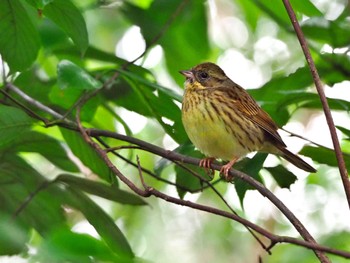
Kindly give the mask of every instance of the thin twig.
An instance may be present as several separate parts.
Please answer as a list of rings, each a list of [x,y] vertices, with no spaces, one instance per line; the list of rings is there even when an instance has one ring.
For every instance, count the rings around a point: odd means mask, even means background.
[[[332,116],[324,91],[323,86],[313,60],[303,33],[301,29],[293,9],[289,1],[290,0],[283,0],[283,2],[287,11],[297,36],[306,59],[310,69],[316,88],[320,98],[331,136],[337,160],[341,178],[346,195],[349,208],[350,208],[350,183],[344,159],[342,153],[334,122]]]
[[[303,225],[289,209],[269,190],[262,184],[251,177],[237,170],[231,169],[230,173],[233,177],[238,178],[244,181],[260,192],[261,194],[269,199],[288,219],[304,239],[313,243],[317,244],[314,239]],[[199,166],[199,159],[182,155],[176,152],[168,151],[144,141],[131,137],[103,130],[91,129],[87,129],[86,133],[93,137],[99,136],[103,136],[113,138],[135,144],[150,152],[163,157],[172,161],[177,161],[195,165]],[[218,171],[221,169],[221,165],[216,164],[212,164],[211,168]],[[327,260],[322,262],[328,262]]]
[[[250,228],[271,240],[271,244],[270,248],[272,248],[275,244],[285,242],[298,245],[312,249],[327,259],[327,257],[321,252],[326,252],[342,256],[346,258],[350,258],[350,252],[333,249],[317,244],[299,221],[291,220],[290,217],[291,212],[286,208],[282,208],[282,210],[287,217],[292,223],[297,221],[298,226],[295,226],[298,231],[302,229],[301,234],[306,241],[300,240],[295,238],[278,236],[273,234],[257,225],[233,213],[230,213],[216,208],[191,202],[186,200],[179,199],[165,194],[153,188],[146,185],[144,181],[143,182],[144,190],[140,189],[119,171],[112,163],[98,144],[90,143],[92,142],[89,136],[95,136],[97,132],[91,129],[85,130],[79,123],[79,128],[83,135],[83,137],[93,148],[100,156],[107,165],[118,178],[127,185],[136,193],[147,198],[152,195],[172,203],[193,208],[199,210],[225,217],[236,221]],[[147,149],[151,152],[158,152],[159,155],[172,160],[184,161],[187,163],[198,165],[200,160],[195,158],[187,157],[174,152],[170,152],[153,145],[152,149]],[[260,183],[241,172],[231,169],[230,174],[235,177],[243,180],[249,183],[271,200],[271,195],[274,195]],[[131,141],[138,141],[144,145],[137,144],[143,147],[152,144],[130,137]],[[211,168],[216,170],[220,170],[221,165],[213,164]],[[281,201],[274,197],[272,199],[277,199],[280,204],[275,206],[279,207],[284,206]],[[158,148],[162,154],[160,154],[156,149]],[[321,262],[328,262],[330,261],[324,260]],[[287,209],[289,212],[285,213]]]

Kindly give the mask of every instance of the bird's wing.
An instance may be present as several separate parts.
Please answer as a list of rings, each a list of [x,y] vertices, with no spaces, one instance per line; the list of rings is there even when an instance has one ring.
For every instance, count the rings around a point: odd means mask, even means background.
[[[286,146],[282,139],[277,131],[278,127],[272,119],[256,102],[244,89],[237,85],[238,87],[237,91],[238,91],[238,95],[237,100],[235,104],[236,107],[242,114],[244,116],[260,127],[264,130],[270,135],[279,143],[283,146]],[[241,97],[240,95],[239,93],[241,93]]]

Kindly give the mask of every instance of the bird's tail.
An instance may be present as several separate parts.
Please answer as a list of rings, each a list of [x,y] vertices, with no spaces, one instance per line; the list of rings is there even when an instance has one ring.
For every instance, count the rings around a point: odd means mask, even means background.
[[[280,147],[282,148],[278,149],[281,151],[281,156],[288,161],[297,167],[303,170],[308,172],[315,173],[316,171],[317,170],[303,160],[298,156],[294,154],[285,148]]]

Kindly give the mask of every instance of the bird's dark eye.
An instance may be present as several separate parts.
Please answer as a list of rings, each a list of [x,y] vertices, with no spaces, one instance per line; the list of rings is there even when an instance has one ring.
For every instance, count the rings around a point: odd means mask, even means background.
[[[201,80],[205,80],[209,78],[209,77],[208,73],[201,71],[201,73],[200,71],[198,75]]]

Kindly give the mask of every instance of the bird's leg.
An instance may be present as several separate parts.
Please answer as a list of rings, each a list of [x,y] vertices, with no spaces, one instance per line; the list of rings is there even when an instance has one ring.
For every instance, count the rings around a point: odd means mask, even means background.
[[[222,166],[222,168],[220,170],[220,174],[223,174],[225,180],[229,182],[232,181],[233,177],[229,175],[229,172],[231,168],[236,162],[239,158],[236,157],[234,158],[226,164]]]
[[[214,173],[214,170],[211,169],[211,163],[216,159],[212,157],[208,157],[210,158],[205,158],[200,160],[199,165],[199,166],[204,168],[206,171],[208,175],[208,176],[212,178]]]

